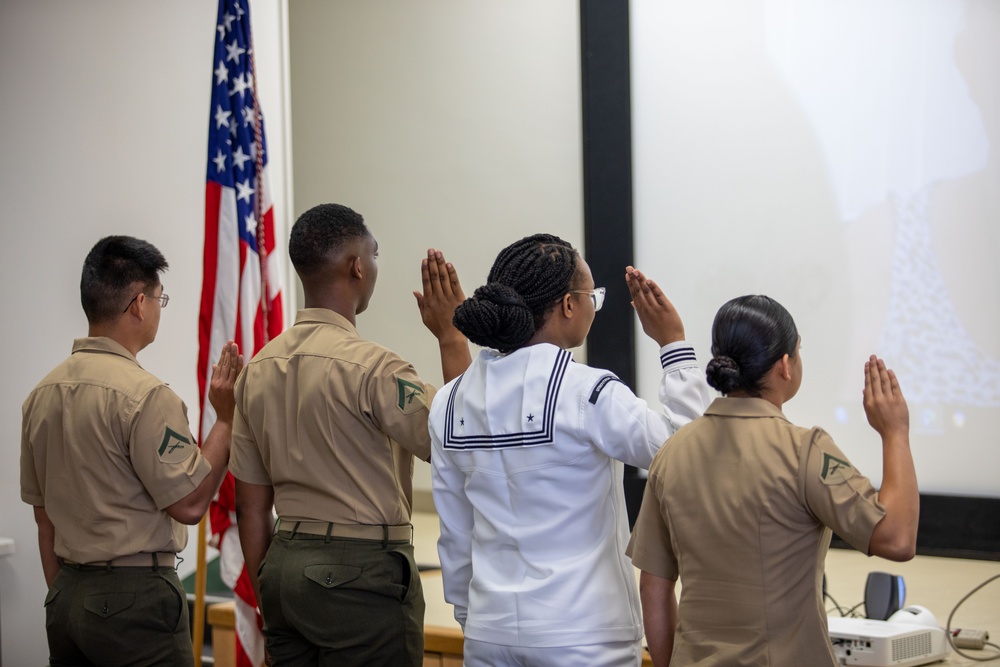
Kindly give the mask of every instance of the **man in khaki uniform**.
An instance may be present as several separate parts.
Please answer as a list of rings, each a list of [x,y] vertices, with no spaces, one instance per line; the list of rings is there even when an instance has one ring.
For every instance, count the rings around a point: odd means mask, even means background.
[[[193,663],[186,598],[174,568],[175,556],[187,543],[187,525],[200,521],[226,472],[230,445],[233,407],[232,388],[243,361],[230,340],[212,374],[210,399],[220,417],[200,450],[190,432],[184,403],[165,384],[141,368],[135,356],[156,338],[161,309],[168,304],[158,275],[168,267],[161,253],[147,242],[127,236],[109,236],[96,243],[84,262],[80,296],[89,322],[89,337],[75,340],[72,355],[49,374],[31,393],[23,405],[21,469],[21,499],[34,507],[42,565],[49,591],[44,603],[51,665],[181,665]]]
[[[358,213],[342,205],[325,204],[304,212],[290,231],[289,254],[304,287],[305,308],[298,313],[294,326],[257,353],[237,382],[232,471],[236,479],[236,499],[242,548],[262,612],[268,652],[276,665],[406,666],[422,664],[424,603],[412,547],[411,507],[413,458],[429,459],[428,407],[436,389],[422,381],[412,366],[393,352],[358,336],[354,318],[368,307],[377,277],[377,244]],[[422,266],[424,293],[416,295],[424,321],[440,342],[445,380],[458,376],[471,362],[466,340],[450,323],[456,306],[464,299],[454,270],[438,252],[430,251]],[[272,504],[280,519],[273,538]]]

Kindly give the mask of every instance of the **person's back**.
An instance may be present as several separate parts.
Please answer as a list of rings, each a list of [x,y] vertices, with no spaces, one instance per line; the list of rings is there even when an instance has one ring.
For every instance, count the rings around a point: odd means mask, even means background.
[[[456,327],[485,348],[461,377],[445,386],[436,396],[431,411],[433,493],[441,524],[439,550],[445,596],[465,634],[465,665],[536,664],[638,665],[640,657],[641,618],[632,570],[623,554],[627,538],[627,516],[623,492],[624,463],[646,468],[667,435],[699,414],[707,401],[707,388],[700,378],[693,350],[684,340],[680,319],[662,293],[637,272],[630,272],[633,294],[642,322],[657,321],[655,340],[660,341],[664,376],[660,394],[667,413],[654,412],[611,373],[573,362],[569,349],[581,345],[603,300],[603,288],[595,288],[588,265],[567,242],[551,235],[536,235],[517,242],[500,252],[487,283],[455,312]]]
[[[423,432],[427,420],[408,417],[426,409],[435,390],[421,381],[413,367],[388,350],[360,337],[352,324],[332,310],[314,308],[300,311],[294,326],[263,348],[248,364],[237,388],[239,405],[275,492],[274,506],[285,527],[296,520],[372,525],[404,525],[410,522],[413,457],[428,458],[430,446]],[[399,381],[410,391],[404,399],[404,409],[399,408]],[[288,410],[275,409],[278,401],[292,407]]]
[[[738,655],[744,664],[810,664],[833,663],[819,587],[831,531],[816,516],[839,522],[838,533],[854,539],[861,550],[866,550],[871,529],[882,516],[873,503],[856,505],[857,515],[842,517],[821,507],[811,508],[808,487],[820,479],[817,469],[828,456],[847,461],[823,431],[795,426],[771,403],[758,398],[725,398],[714,401],[703,417],[677,432],[667,443],[650,470],[649,489],[659,500],[660,513],[669,526],[683,586],[680,607],[682,613],[673,655],[683,665],[711,655],[723,661]],[[845,494],[875,495],[868,480],[859,475],[844,484]]]
[[[129,236],[108,236],[97,242],[85,259],[81,281],[81,301],[88,320],[88,336],[74,341],[72,355],[42,380],[24,402],[21,447],[21,498],[33,507],[39,535],[39,551],[49,592],[46,598],[46,630],[52,665],[191,664],[193,657],[186,600],[174,567],[177,553],[187,544],[187,525],[199,522],[223,478],[229,455],[232,418],[232,386],[243,362],[231,340],[224,346],[212,376],[209,397],[219,417],[200,448],[190,432],[184,403],[168,386],[141,368],[135,356],[155,339],[162,310],[169,301],[158,275],[168,267],[163,255],[149,243]]]
[[[74,353],[40,382],[25,402],[24,440],[32,444],[31,453],[41,492],[36,499],[43,502],[49,517],[60,529],[56,546],[66,559],[78,563],[112,560],[144,551],[166,553],[185,546],[188,530],[160,511],[156,504],[167,505],[194,489],[186,483],[199,481],[206,470],[194,472],[200,460],[192,455],[196,446],[190,434],[180,399],[161,381],[140,367],[127,350],[107,337],[79,339],[74,346]],[[183,479],[174,476],[157,478],[152,475],[161,460],[187,463],[178,470]],[[157,413],[152,419],[143,418],[142,410],[157,411],[165,403],[171,407],[164,411],[176,415],[175,421],[164,426]],[[160,442],[166,437],[166,447],[147,447],[143,443]]]
[[[467,502],[481,519],[473,523],[471,538],[472,579],[468,584],[469,612],[464,632],[473,638],[516,645],[553,646],[639,639],[641,619],[636,598],[628,596],[635,577],[623,554],[628,539],[627,514],[622,491],[624,462],[647,467],[656,448],[643,436],[645,416],[624,410],[616,414],[606,407],[630,391],[617,381],[592,403],[588,402],[607,372],[572,362],[571,353],[550,344],[537,344],[503,355],[484,350],[462,378],[444,387],[429,416],[435,440],[440,439],[443,455],[435,463],[435,476],[461,479]],[[446,514],[454,507],[435,487]]]
[[[288,252],[304,286],[305,304],[292,327],[262,349],[247,366],[236,385],[237,406],[232,460],[241,545],[262,614],[267,648],[275,663],[287,666],[326,664],[399,667],[422,664],[424,599],[413,553],[411,517],[413,459],[431,455],[426,414],[435,389],[421,380],[412,365],[385,348],[361,338],[355,327],[356,316],[367,308],[376,284],[378,246],[359,213],[338,204],[325,204],[306,211],[292,227]],[[417,300],[425,323],[439,339],[446,378],[452,361],[460,373],[468,363],[468,343],[449,323],[461,293],[454,272],[439,253],[430,252],[423,266],[425,294]],[[272,522],[272,506],[278,515],[277,531]]]
[[[862,552],[900,559],[911,557],[915,542],[917,495],[907,436],[908,413],[894,375],[872,356],[865,368],[865,409],[871,423],[882,436],[887,463],[881,492],[853,467],[824,430],[797,427],[786,420],[780,406],[798,392],[802,376],[798,334],[790,315],[776,302],[762,295],[736,298],[721,308],[713,326],[713,359],[705,370],[710,384],[724,394],[705,410],[705,415],[678,431],[656,455],[629,549],[634,564],[642,570],[644,626],[655,665],[835,665],[821,595],[821,575],[832,529]],[[678,576],[683,584],[679,606],[673,592]]]

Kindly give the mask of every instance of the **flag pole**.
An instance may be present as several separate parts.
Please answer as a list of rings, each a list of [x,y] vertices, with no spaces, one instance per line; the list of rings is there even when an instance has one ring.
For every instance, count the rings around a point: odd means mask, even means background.
[[[250,27],[249,0],[218,0],[211,110],[206,186],[206,220],[202,296],[199,323],[199,384],[202,412],[201,435],[211,427],[214,415],[209,407],[210,357],[228,337],[236,340],[247,361],[282,328],[282,276],[271,276],[269,254],[273,252],[273,206],[266,182],[264,123],[257,92],[253,37]],[[259,667],[266,653],[256,601],[240,547],[223,539],[236,528],[234,478],[227,472],[211,508],[206,529],[217,548],[233,550],[219,559],[221,579],[234,592],[235,638],[235,664],[244,667]],[[206,542],[199,534],[199,548]],[[202,602],[198,609],[207,613]]]
[[[262,336],[263,346],[269,342],[269,319],[270,300],[267,259],[265,223],[263,211],[264,190],[263,167],[263,119],[257,91],[257,74],[255,64],[255,53],[252,30],[249,34],[249,47],[248,54],[252,76],[251,81],[251,91],[254,111],[253,115],[254,145],[255,149],[254,172],[257,189],[254,214],[257,225],[256,234],[260,269],[261,291],[260,305],[262,310],[263,329]]]
[[[197,550],[197,559],[195,581],[195,597],[193,627],[193,641],[194,667],[202,667],[202,658],[204,643],[205,609],[205,597],[207,574],[206,553],[207,515],[202,517],[198,527]]]

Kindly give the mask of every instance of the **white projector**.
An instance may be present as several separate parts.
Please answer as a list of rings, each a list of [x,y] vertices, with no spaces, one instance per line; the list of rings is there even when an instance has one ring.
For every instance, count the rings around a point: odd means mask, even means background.
[[[877,620],[828,616],[828,625],[834,653],[841,665],[856,665],[870,667],[910,667],[943,660],[950,651],[944,629],[936,626],[929,627],[907,623]]]

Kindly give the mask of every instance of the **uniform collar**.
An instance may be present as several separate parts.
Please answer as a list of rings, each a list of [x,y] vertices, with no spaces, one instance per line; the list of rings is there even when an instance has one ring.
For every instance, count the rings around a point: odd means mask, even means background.
[[[488,348],[484,348],[480,351],[480,355],[484,360],[489,361],[511,358],[519,358],[527,356],[545,355],[547,357],[551,357],[557,355],[562,349],[558,345],[546,342],[524,346],[508,353],[502,353],[494,349]]]
[[[324,308],[304,308],[299,310],[296,316],[295,325],[310,323],[330,324],[341,328],[355,335],[358,335],[356,327],[345,317],[338,313],[332,310]]]
[[[72,348],[72,353],[83,352],[109,353],[124,357],[139,365],[137,360],[126,348],[116,341],[108,337],[86,337],[75,339]]]
[[[712,415],[730,417],[763,417],[778,418],[788,421],[782,411],[769,401],[759,398],[741,398],[721,397],[715,399],[705,411],[705,415]]]

